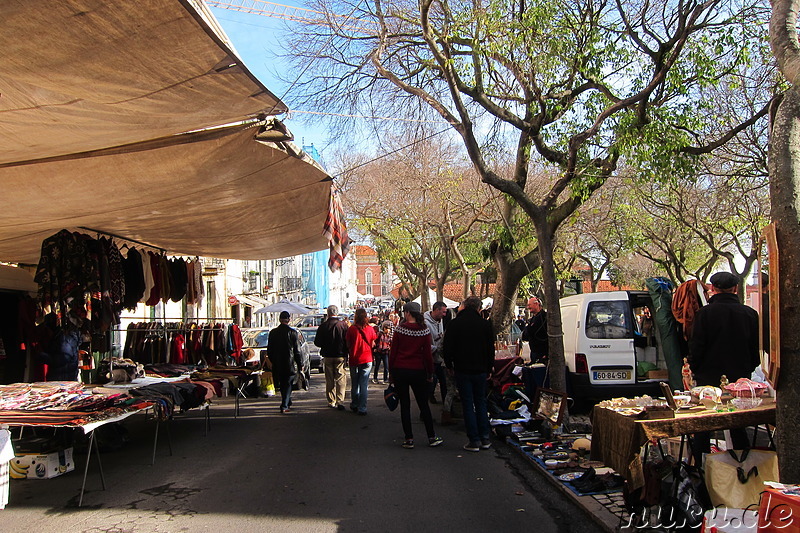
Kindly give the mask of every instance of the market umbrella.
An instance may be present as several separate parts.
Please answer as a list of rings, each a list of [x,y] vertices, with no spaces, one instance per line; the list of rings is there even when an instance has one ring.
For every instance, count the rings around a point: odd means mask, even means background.
[[[286,299],[279,300],[280,301],[259,309],[254,312],[259,313],[269,313],[273,312],[278,313],[284,311],[288,312],[291,314],[308,314],[308,309],[304,306],[300,304],[292,302]]]

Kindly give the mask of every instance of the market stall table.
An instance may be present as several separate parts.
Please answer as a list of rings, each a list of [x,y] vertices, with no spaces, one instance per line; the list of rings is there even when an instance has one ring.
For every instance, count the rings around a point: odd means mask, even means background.
[[[741,427],[764,425],[775,425],[775,404],[773,399],[765,398],[762,404],[755,408],[721,412],[706,409],[700,410],[680,410],[675,413],[675,418],[655,419],[637,419],[608,408],[596,406],[592,413],[592,444],[591,457],[613,468],[631,482],[635,490],[639,485],[641,465],[637,460],[641,448],[647,441],[673,437],[681,437],[698,432],[722,430]]]
[[[63,410],[0,410],[0,426],[74,428],[80,428],[89,438],[89,443],[87,449],[87,457],[85,465],[78,506],[82,505],[89,465],[93,447],[95,452],[103,490],[106,488],[98,444],[94,438],[96,429],[106,424],[120,421],[139,412],[144,412],[153,406],[152,402],[142,401],[126,406],[118,406],[87,412]]]

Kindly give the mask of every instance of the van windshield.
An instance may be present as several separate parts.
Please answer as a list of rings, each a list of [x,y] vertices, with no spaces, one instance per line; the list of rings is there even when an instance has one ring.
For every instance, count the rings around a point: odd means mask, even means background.
[[[628,300],[620,301],[598,301],[590,302],[588,307],[586,323],[586,337],[594,339],[612,339],[633,338],[633,329]]]

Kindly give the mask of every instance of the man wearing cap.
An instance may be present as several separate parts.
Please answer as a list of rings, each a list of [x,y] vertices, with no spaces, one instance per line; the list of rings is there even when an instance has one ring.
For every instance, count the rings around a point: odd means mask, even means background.
[[[729,272],[717,272],[710,279],[712,295],[707,305],[699,309],[695,317],[692,336],[690,340],[690,365],[698,385],[707,385],[718,386],[722,375],[726,375],[729,381],[733,382],[742,377],[749,378],[752,372],[761,362],[758,349],[759,335],[758,314],[754,309],[740,303],[737,293],[739,277]]]
[[[267,352],[272,368],[273,377],[277,383],[281,396],[280,413],[290,412],[292,388],[298,372],[305,372],[302,352],[300,348],[298,332],[289,326],[290,314],[283,310],[279,316],[280,325],[270,331],[268,338]]]
[[[707,305],[700,308],[696,314],[689,343],[690,354],[689,363],[698,385],[719,386],[723,374],[731,383],[740,378],[749,378],[753,370],[760,364],[759,347],[759,321],[757,311],[741,303],[737,295],[739,277],[729,272],[718,272],[710,277],[712,295]],[[698,459],[710,451],[709,434],[705,432],[694,435],[693,452]],[[742,429],[731,429],[731,436],[735,450],[749,447],[746,432]]]
[[[346,410],[344,405],[347,381],[345,370],[345,362],[348,352],[346,341],[346,335],[348,328],[347,324],[338,317],[339,309],[334,304],[327,307],[327,319],[318,327],[314,342],[316,346],[320,347],[320,354],[323,358],[326,384],[326,396],[329,407]]]

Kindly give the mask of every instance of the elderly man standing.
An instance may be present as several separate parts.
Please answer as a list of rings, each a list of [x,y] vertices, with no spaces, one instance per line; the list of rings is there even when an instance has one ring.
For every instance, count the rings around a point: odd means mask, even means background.
[[[547,313],[543,310],[541,302],[537,297],[531,297],[527,303],[527,308],[531,315],[526,326],[522,332],[521,340],[529,343],[532,362],[544,363],[547,362],[549,351],[549,343],[547,331]]]
[[[318,327],[314,342],[316,346],[320,347],[320,354],[323,358],[325,373],[327,402],[330,407],[345,411],[344,405],[347,381],[345,370],[345,363],[348,352],[346,341],[348,326],[345,322],[340,320],[338,306],[330,305],[327,309],[327,319]]]
[[[450,322],[444,336],[443,346],[445,364],[449,372],[454,372],[459,393],[461,398],[466,429],[469,441],[463,448],[468,451],[477,452],[481,449],[487,449],[491,447],[487,400],[487,380],[493,369],[494,357],[494,336],[491,323],[481,317],[480,312],[482,305],[481,299],[473,296],[466,299],[463,303],[464,309]]]
[[[707,305],[700,308],[695,315],[691,337],[689,341],[690,355],[689,363],[698,385],[718,386],[723,373],[731,383],[740,378],[749,378],[754,369],[760,364],[759,345],[759,319],[756,311],[740,302],[737,293],[739,277],[729,272],[718,272],[710,277],[712,295]],[[706,432],[696,433],[692,443],[694,456],[699,460],[703,454],[710,452],[710,434]],[[747,433],[742,427],[729,430],[735,450],[749,447]]]

